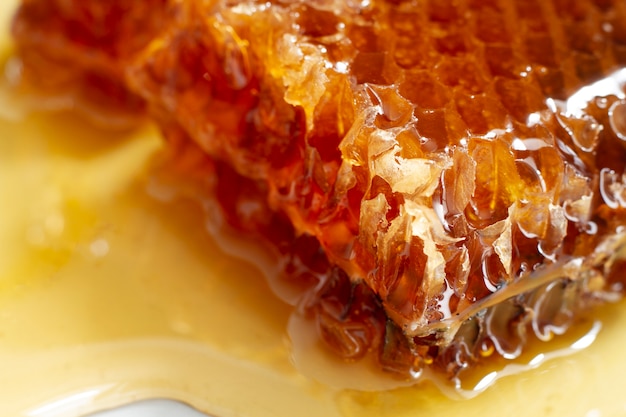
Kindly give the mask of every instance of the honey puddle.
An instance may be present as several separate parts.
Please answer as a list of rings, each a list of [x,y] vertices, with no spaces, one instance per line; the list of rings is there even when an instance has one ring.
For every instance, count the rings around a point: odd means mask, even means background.
[[[291,309],[275,298],[258,269],[225,254],[205,231],[205,215],[197,203],[176,197],[167,202],[152,198],[147,189],[150,162],[162,147],[156,131],[149,125],[127,134],[102,133],[83,123],[78,117],[64,113],[34,114],[22,117],[17,99],[3,93],[0,97],[0,199],[3,208],[0,218],[0,416],[65,417],[78,416],[141,399],[165,397],[184,401],[216,417],[355,416],[476,415],[609,416],[626,415],[626,399],[622,389],[626,365],[623,349],[626,344],[626,310],[623,303],[607,306],[566,339],[558,340],[560,348],[552,353],[533,352],[522,360],[526,365],[510,365],[502,371],[486,370],[461,393],[469,399],[452,401],[431,384],[370,393],[330,388],[306,378],[293,368],[286,333]],[[338,371],[323,358],[309,355],[309,367],[321,373]],[[12,2],[2,2],[0,16],[5,20]],[[0,35],[0,48],[5,49],[8,41]]]
[[[332,389],[304,378],[292,366],[285,337],[290,308],[275,299],[258,269],[223,254],[204,229],[204,212],[193,202],[178,198],[166,203],[150,196],[146,188],[149,162],[162,146],[155,130],[148,126],[126,135],[98,132],[70,114],[34,114],[18,121],[0,121],[0,198],[4,205],[0,221],[0,384],[0,416],[75,416],[145,398],[165,397],[181,400],[215,416],[408,416],[417,413],[480,413],[487,416],[514,413],[520,408],[541,415],[584,415],[589,409],[598,415],[620,415],[626,413],[626,401],[620,387],[626,364],[622,353],[626,335],[621,329],[626,320],[623,304],[611,305],[600,311],[601,330],[594,344],[571,355],[551,359],[549,354],[525,358],[534,369],[502,379],[478,397],[461,401],[449,400],[430,384],[373,393]],[[582,324],[577,335],[562,341],[563,347],[554,356],[584,347],[592,341],[600,327],[592,321]],[[473,385],[477,392],[504,374],[488,372]],[[517,371],[513,365],[502,372]],[[310,365],[324,369],[318,362]]]

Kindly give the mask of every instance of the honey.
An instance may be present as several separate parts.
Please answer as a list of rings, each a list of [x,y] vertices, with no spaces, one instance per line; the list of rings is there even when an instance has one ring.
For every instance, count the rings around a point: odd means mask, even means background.
[[[370,361],[399,380],[413,382],[425,374],[439,374],[452,379],[494,357],[518,359],[531,339],[547,340],[566,331],[589,307],[621,297],[626,246],[624,114],[626,49],[626,5],[620,1],[489,1],[253,2],[152,1],[133,4],[29,0],[23,3],[12,25],[25,80],[52,90],[71,88],[82,102],[94,102],[124,114],[149,115],[160,127],[174,155],[172,165],[203,184],[216,199],[229,226],[267,243],[283,265],[284,297],[295,306],[296,320],[312,321],[324,345],[345,361]],[[598,90],[607,83],[613,87],[587,97],[584,89]]]
[[[0,414],[4,416],[86,416],[91,412],[147,398],[170,398],[187,403],[212,416],[342,416],[414,415],[419,412],[447,414],[478,412],[490,417],[521,408],[540,415],[550,408],[556,417],[597,410],[604,415],[620,415],[625,406],[618,382],[626,369],[621,353],[626,337],[620,328],[626,317],[622,304],[609,305],[593,314],[602,324],[600,332],[593,322],[584,322],[564,336],[530,350],[501,371],[502,363],[479,371],[479,376],[462,384],[461,395],[474,396],[476,386],[487,375],[497,383],[474,398],[452,401],[427,382],[395,390],[379,375],[323,353],[316,335],[293,320],[287,325],[292,308],[278,301],[252,262],[268,276],[279,277],[280,265],[261,261],[269,256],[244,237],[225,234],[198,205],[198,200],[180,196],[181,188],[152,178],[173,172],[175,168],[154,170],[149,161],[163,151],[158,132],[151,125],[129,133],[105,133],[83,122],[80,116],[56,113],[32,114],[18,120],[5,118],[20,107],[20,96],[12,96],[11,108],[1,106],[0,127],[6,136],[0,145],[0,199],[8,202],[0,219],[0,325],[0,362],[3,366]],[[269,281],[286,300],[300,289]],[[304,373],[332,383],[334,387],[304,377],[293,367],[292,351]],[[367,393],[335,387],[358,386],[357,382],[377,391]],[[293,329],[294,341],[286,344],[285,327]],[[245,253],[247,262],[226,255],[221,249],[240,257]],[[200,225],[207,221],[215,240]]]

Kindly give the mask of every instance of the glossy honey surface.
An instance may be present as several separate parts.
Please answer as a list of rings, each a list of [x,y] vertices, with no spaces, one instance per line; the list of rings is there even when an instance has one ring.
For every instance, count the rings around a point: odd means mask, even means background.
[[[266,285],[261,273],[246,262],[224,255],[203,227],[206,216],[195,203],[182,198],[156,199],[150,191],[151,162],[162,146],[156,130],[149,125],[126,133],[102,133],[69,113],[27,113],[22,99],[3,89],[0,94],[0,361],[0,416],[76,416],[144,398],[166,397],[182,400],[217,417],[240,416],[355,416],[482,415],[617,416],[626,414],[626,399],[621,381],[626,369],[623,347],[626,343],[624,303],[611,305],[597,312],[598,322],[583,322],[576,337],[564,342],[561,357],[543,362],[540,351],[525,359],[534,369],[503,378],[480,395],[468,400],[450,400],[429,384],[372,393],[332,389],[305,378],[292,367],[286,329],[290,309],[277,300]],[[0,4],[1,27],[6,27],[14,1]],[[10,40],[4,32],[0,37],[3,61],[10,55]]]

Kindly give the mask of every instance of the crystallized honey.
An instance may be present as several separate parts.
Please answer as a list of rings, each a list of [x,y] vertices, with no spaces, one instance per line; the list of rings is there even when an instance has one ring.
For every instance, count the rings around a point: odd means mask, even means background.
[[[517,358],[531,339],[547,340],[566,331],[583,311],[600,302],[616,300],[623,291],[626,250],[626,3],[620,0],[362,1],[233,1],[161,0],[126,2],[26,0],[19,9],[13,25],[25,81],[46,92],[71,91],[79,108],[88,106],[88,115],[106,125],[118,115],[151,116],[169,141],[173,168],[188,173],[189,181],[205,181],[231,227],[264,240],[279,257],[282,268],[280,296],[296,306],[295,320],[314,324],[316,337],[340,357],[349,361],[373,361],[377,367],[410,381],[432,371],[453,378],[489,357]]]

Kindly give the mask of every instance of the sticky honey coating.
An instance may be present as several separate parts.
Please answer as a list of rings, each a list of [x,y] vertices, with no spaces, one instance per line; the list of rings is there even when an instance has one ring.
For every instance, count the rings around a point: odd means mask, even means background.
[[[218,166],[216,195],[231,226],[263,237],[284,255],[285,279],[299,285],[298,312],[315,320],[319,335],[330,349],[350,361],[373,355],[382,369],[414,379],[428,368],[452,377],[494,353],[510,360],[519,356],[531,336],[546,340],[565,331],[590,306],[621,297],[626,263],[626,74],[626,3],[619,0],[367,1],[235,1],[155,0],[138,2],[25,0],[13,25],[26,79],[53,88],[71,85],[87,100],[108,100],[123,111],[151,115],[175,148],[197,143]]]

